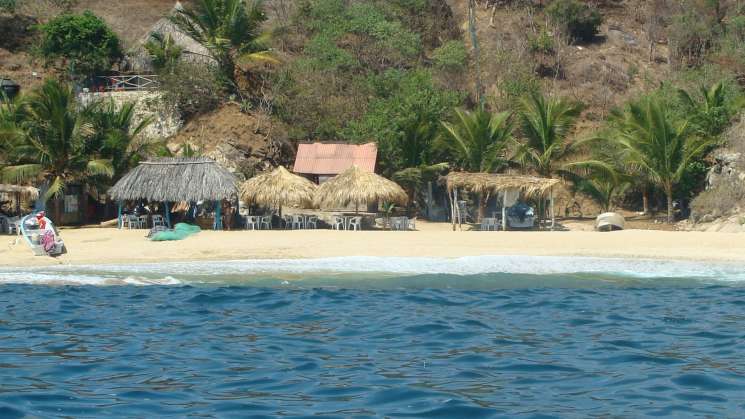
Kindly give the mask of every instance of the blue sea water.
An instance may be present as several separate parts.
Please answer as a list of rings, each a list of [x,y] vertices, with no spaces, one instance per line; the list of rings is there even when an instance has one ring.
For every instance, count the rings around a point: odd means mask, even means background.
[[[280,261],[155,265],[140,267],[68,267],[0,271],[0,417],[310,417],[321,418],[406,417],[469,418],[492,417],[742,417],[745,406],[745,284],[742,266],[672,262],[510,257],[450,261],[350,259],[303,262]]]

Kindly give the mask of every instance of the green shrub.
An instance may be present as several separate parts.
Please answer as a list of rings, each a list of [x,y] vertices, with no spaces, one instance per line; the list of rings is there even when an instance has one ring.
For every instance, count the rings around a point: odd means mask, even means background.
[[[468,52],[463,42],[459,40],[451,40],[434,50],[433,55],[433,61],[436,67],[450,71],[455,71],[463,69],[465,67],[468,57]]]
[[[529,48],[531,52],[536,53],[550,54],[554,51],[555,45],[553,37],[544,29],[538,36],[530,36],[528,40],[529,42]]]
[[[82,15],[70,14],[63,14],[41,26],[42,36],[40,51],[48,59],[64,59],[69,61],[72,73],[87,76],[108,71],[114,63],[122,57],[122,51],[119,39],[113,31],[99,18],[89,11],[85,11]]]
[[[167,105],[175,107],[183,118],[187,119],[191,116],[211,111],[219,105],[225,93],[218,74],[213,67],[185,62],[180,62],[173,68],[172,72],[161,75],[160,79],[161,89],[165,101]]]
[[[576,0],[554,0],[545,11],[554,22],[565,30],[575,40],[587,42],[592,41],[597,33],[599,26],[603,23],[603,18],[597,9]]]
[[[0,12],[14,13],[17,4],[17,0],[0,0]]]

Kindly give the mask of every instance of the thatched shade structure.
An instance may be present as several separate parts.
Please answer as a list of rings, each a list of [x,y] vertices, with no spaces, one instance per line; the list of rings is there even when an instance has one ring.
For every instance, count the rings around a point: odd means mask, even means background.
[[[143,200],[161,202],[179,202],[218,201],[215,228],[221,229],[220,212],[220,202],[225,199],[231,200],[238,196],[237,181],[234,175],[211,159],[201,158],[165,158],[143,162],[123,177],[109,190],[109,194],[113,200],[121,202],[126,201]],[[167,209],[165,217],[169,217]]]
[[[457,203],[457,190],[462,189],[481,194],[486,193],[503,193],[502,220],[503,229],[506,229],[506,191],[516,191],[525,196],[532,197],[550,197],[551,229],[555,222],[553,203],[553,189],[561,180],[524,175],[458,172],[454,172],[446,175],[446,185],[452,204]],[[461,221],[459,207],[451,205],[453,228],[455,228],[456,218]]]
[[[371,202],[381,201],[405,204],[408,200],[407,194],[399,185],[374,173],[364,171],[355,165],[333,178],[320,185],[315,194],[314,204],[322,208],[339,208],[354,205],[356,209],[361,205],[366,205]]]
[[[317,186],[309,180],[305,178],[290,172],[281,165],[273,171],[256,176],[243,183],[241,190],[241,198],[247,202],[281,209],[282,206],[296,205],[305,206],[311,206],[313,201],[314,193]]]
[[[557,183],[561,182],[557,179],[543,178],[534,176],[503,174],[479,173],[454,172],[447,175],[446,179],[447,191],[452,192],[455,188],[464,189],[477,193],[481,193],[488,192],[497,193],[509,190],[519,190],[523,195],[530,196],[546,196]]]
[[[38,199],[40,192],[36,187],[7,184],[0,184],[0,201],[15,201],[16,212],[20,214],[21,212],[21,201],[24,200],[30,201]]]
[[[37,188],[29,186],[24,186],[8,184],[0,184],[0,198],[5,198],[9,195],[14,195],[19,198],[24,199],[30,200],[34,200],[38,199],[39,195],[39,191]]]

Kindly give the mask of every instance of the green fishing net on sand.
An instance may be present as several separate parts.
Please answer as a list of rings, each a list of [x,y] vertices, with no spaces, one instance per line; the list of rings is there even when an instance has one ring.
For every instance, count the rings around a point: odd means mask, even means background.
[[[192,235],[200,232],[201,230],[199,226],[183,223],[179,223],[175,225],[173,230],[162,231],[155,234],[151,237],[151,241],[173,241],[182,240]]]

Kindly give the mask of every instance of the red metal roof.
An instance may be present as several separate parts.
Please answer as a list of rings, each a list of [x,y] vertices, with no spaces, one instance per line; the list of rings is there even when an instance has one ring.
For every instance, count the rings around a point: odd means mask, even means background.
[[[365,171],[374,172],[376,163],[377,151],[377,147],[375,143],[370,143],[361,145],[339,144],[315,143],[299,144],[293,171],[297,173],[305,174],[326,175],[335,175],[340,173],[354,165]]]

